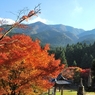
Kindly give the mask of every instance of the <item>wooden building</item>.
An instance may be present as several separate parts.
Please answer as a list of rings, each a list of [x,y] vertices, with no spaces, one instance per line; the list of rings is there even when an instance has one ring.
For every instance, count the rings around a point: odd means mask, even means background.
[[[61,73],[57,76],[58,77],[54,79],[53,78],[51,82],[55,82],[54,83],[52,94],[48,94],[51,95],[56,95],[56,90],[58,90],[62,93],[59,95],[63,95],[63,91],[64,85],[70,85],[71,83],[72,82],[63,77]]]

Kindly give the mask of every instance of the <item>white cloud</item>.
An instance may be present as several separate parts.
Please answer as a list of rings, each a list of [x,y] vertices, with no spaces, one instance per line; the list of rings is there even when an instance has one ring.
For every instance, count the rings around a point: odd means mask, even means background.
[[[25,21],[21,23],[29,24],[34,23],[38,21],[42,22],[46,24],[50,23],[51,22],[46,19],[39,17],[35,17],[37,18],[30,18],[26,21]],[[14,23],[15,23],[15,21],[11,19],[7,18],[0,18],[0,25],[2,25],[6,24],[10,25]],[[2,23],[1,24],[1,22],[2,22]]]
[[[37,22],[38,21],[42,22],[46,24],[48,23],[48,20],[40,17],[35,17],[37,18],[31,18],[27,21],[25,21],[25,23],[29,23],[28,24]]]
[[[76,6],[74,10],[74,13],[81,13],[83,9],[82,7]]]
[[[80,5],[78,1],[79,0],[74,0],[74,6],[75,6],[72,12],[72,16],[75,16],[73,17],[80,15],[83,11],[83,9]]]
[[[76,17],[81,15],[83,11],[83,8],[78,6],[76,6],[73,11],[72,13],[72,17]]]
[[[15,21],[11,19],[7,18],[0,18],[0,25],[4,24],[2,25],[7,24],[9,25],[15,23]]]

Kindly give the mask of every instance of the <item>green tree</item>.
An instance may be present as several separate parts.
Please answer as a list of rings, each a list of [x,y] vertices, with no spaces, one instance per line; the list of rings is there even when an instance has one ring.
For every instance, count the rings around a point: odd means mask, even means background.
[[[92,60],[93,60],[93,56],[92,55],[88,55],[88,53],[85,53],[82,59],[81,66],[83,68],[91,68]]]
[[[60,59],[62,64],[66,64],[67,66],[67,62],[65,54],[65,49],[62,47],[58,47],[54,49],[52,49],[48,52],[51,54],[55,54],[55,59]]]
[[[67,45],[66,49],[66,53],[65,53],[67,61],[68,66],[72,66],[73,62],[75,58],[74,57],[74,50],[73,46],[71,46]]]
[[[95,59],[93,59],[92,64],[91,71],[92,75],[93,85],[95,85]]]
[[[77,64],[75,60],[74,59],[73,66],[77,66]]]

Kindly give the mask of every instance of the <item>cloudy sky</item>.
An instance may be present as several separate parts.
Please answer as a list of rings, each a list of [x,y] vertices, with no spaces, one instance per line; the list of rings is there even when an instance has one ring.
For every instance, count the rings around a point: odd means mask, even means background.
[[[61,24],[75,27],[76,28],[81,28],[85,30],[90,30],[95,28],[95,0],[1,0],[0,3],[0,19],[8,19],[8,23],[10,20],[10,24],[11,23],[16,20],[19,12],[20,11],[26,8],[26,9],[30,10],[34,9],[34,7],[40,3],[41,3],[41,14],[38,15],[38,17],[34,17],[32,18],[27,22],[25,23],[32,23],[38,21],[42,21],[43,23],[50,24]]]

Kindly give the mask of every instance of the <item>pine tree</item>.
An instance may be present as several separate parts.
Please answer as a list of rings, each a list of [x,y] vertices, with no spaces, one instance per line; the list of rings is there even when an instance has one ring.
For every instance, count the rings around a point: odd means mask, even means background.
[[[91,70],[93,78],[92,81],[93,79],[93,85],[95,85],[95,59],[93,59]]]

